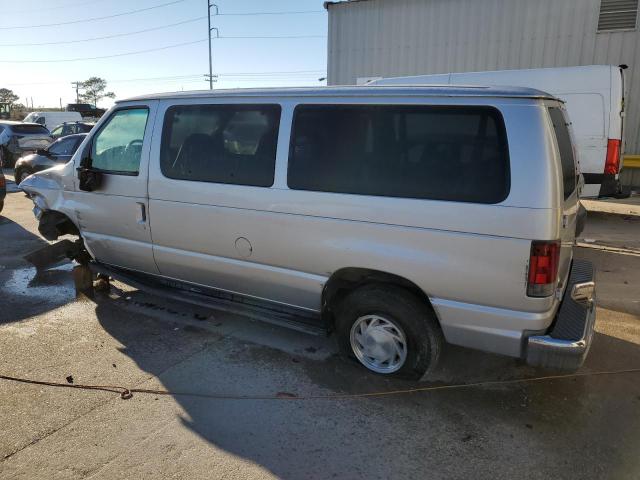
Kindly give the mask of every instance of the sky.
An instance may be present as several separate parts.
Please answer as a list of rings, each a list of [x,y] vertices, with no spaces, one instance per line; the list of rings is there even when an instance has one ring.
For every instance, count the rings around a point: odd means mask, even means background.
[[[53,107],[75,102],[75,91],[71,83],[95,76],[104,78],[118,100],[139,94],[209,88],[205,76],[208,72],[207,0],[24,0],[20,1],[0,0],[0,87],[11,88],[20,98],[19,103],[33,102],[35,107]],[[216,27],[220,38],[212,40],[213,74],[219,76],[213,88],[273,86],[321,85],[326,74],[327,14],[322,0],[216,0],[218,14],[212,9],[212,27]],[[129,55],[112,56],[164,47],[171,48]],[[97,106],[108,108],[114,101],[104,98]],[[240,38],[236,37],[290,37],[286,38]],[[85,60],[86,57],[114,57]]]

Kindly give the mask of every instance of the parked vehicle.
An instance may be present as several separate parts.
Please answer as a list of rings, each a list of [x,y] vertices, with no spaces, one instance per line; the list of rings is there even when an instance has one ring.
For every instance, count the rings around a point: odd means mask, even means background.
[[[81,133],[67,136],[59,139],[50,144],[47,148],[38,150],[36,153],[29,154],[22,157],[15,163],[14,172],[14,176],[16,184],[20,184],[25,178],[32,174],[69,161],[87,135],[86,133]]]
[[[84,119],[86,117],[91,118],[100,118],[107,110],[99,108],[93,105],[85,103],[76,103],[74,104],[67,104],[66,111],[75,112],[79,112]]]
[[[61,138],[70,135],[81,133],[88,133],[95,125],[94,123],[86,122],[66,122],[54,128],[51,132],[52,137],[55,139]]]
[[[211,91],[144,96],[118,102],[93,129],[70,163],[28,177],[20,186],[33,200],[42,235],[50,241],[67,232],[81,235],[94,270],[178,300],[242,305],[248,313],[290,326],[336,332],[342,351],[357,358],[369,371],[418,377],[435,366],[444,342],[526,359],[530,364],[558,368],[580,367],[591,343],[595,318],[593,271],[590,263],[572,259],[578,204],[578,174],[563,103],[547,93],[524,88],[436,87],[348,87],[337,88]]]
[[[30,113],[25,117],[24,122],[28,122],[37,123],[45,127],[50,130],[56,126],[65,122],[69,122],[82,121],[81,113],[75,112],[47,111],[49,112],[34,112]]]
[[[6,179],[2,170],[1,168],[0,171],[0,212],[2,212],[4,205],[4,201],[6,197]],[[1,157],[1,152],[0,155]]]
[[[7,167],[12,167],[16,159],[26,153],[47,147],[53,140],[48,130],[44,127],[38,124],[2,120],[0,123],[0,150],[2,150],[2,166]]]
[[[618,178],[621,169],[624,123],[624,70],[627,66],[593,65],[587,66],[496,71],[409,76],[374,80],[368,85],[417,85],[438,84],[515,86],[535,88],[547,92],[564,101],[573,128],[580,167],[585,183],[581,197],[628,196],[628,192],[622,192]]]
[[[9,119],[11,115],[12,108],[12,104],[11,104],[7,102],[0,102],[0,120],[5,119]]]

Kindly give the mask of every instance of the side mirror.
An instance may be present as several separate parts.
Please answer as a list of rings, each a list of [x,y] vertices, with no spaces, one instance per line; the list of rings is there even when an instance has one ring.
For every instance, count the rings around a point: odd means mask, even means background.
[[[89,192],[100,188],[103,176],[101,172],[92,168],[91,155],[92,145],[90,142],[84,149],[80,163],[80,167],[76,169],[78,172],[79,186],[80,190]]]
[[[51,154],[45,149],[37,149],[36,152],[36,154],[43,156],[48,156]]]

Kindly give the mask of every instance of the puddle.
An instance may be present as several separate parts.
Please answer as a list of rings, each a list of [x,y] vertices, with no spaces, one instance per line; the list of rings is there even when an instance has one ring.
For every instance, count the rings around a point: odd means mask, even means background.
[[[65,303],[76,299],[76,293],[71,274],[74,265],[71,263],[67,263],[52,269],[38,273],[35,267],[29,267],[17,269],[12,271],[8,279],[0,288],[9,295],[20,296],[41,300],[46,300],[52,303]]]

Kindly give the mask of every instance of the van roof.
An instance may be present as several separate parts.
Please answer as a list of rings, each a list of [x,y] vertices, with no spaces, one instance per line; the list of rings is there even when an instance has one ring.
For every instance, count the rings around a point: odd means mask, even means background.
[[[459,97],[491,97],[544,99],[559,100],[551,94],[536,89],[520,87],[500,87],[486,86],[440,85],[418,86],[404,85],[400,86],[395,85],[391,86],[348,86],[272,88],[248,89],[224,89],[161,93],[138,96],[120,100],[118,102],[164,99],[212,98],[225,97],[301,97],[350,96],[374,96],[378,95],[391,96]]]

